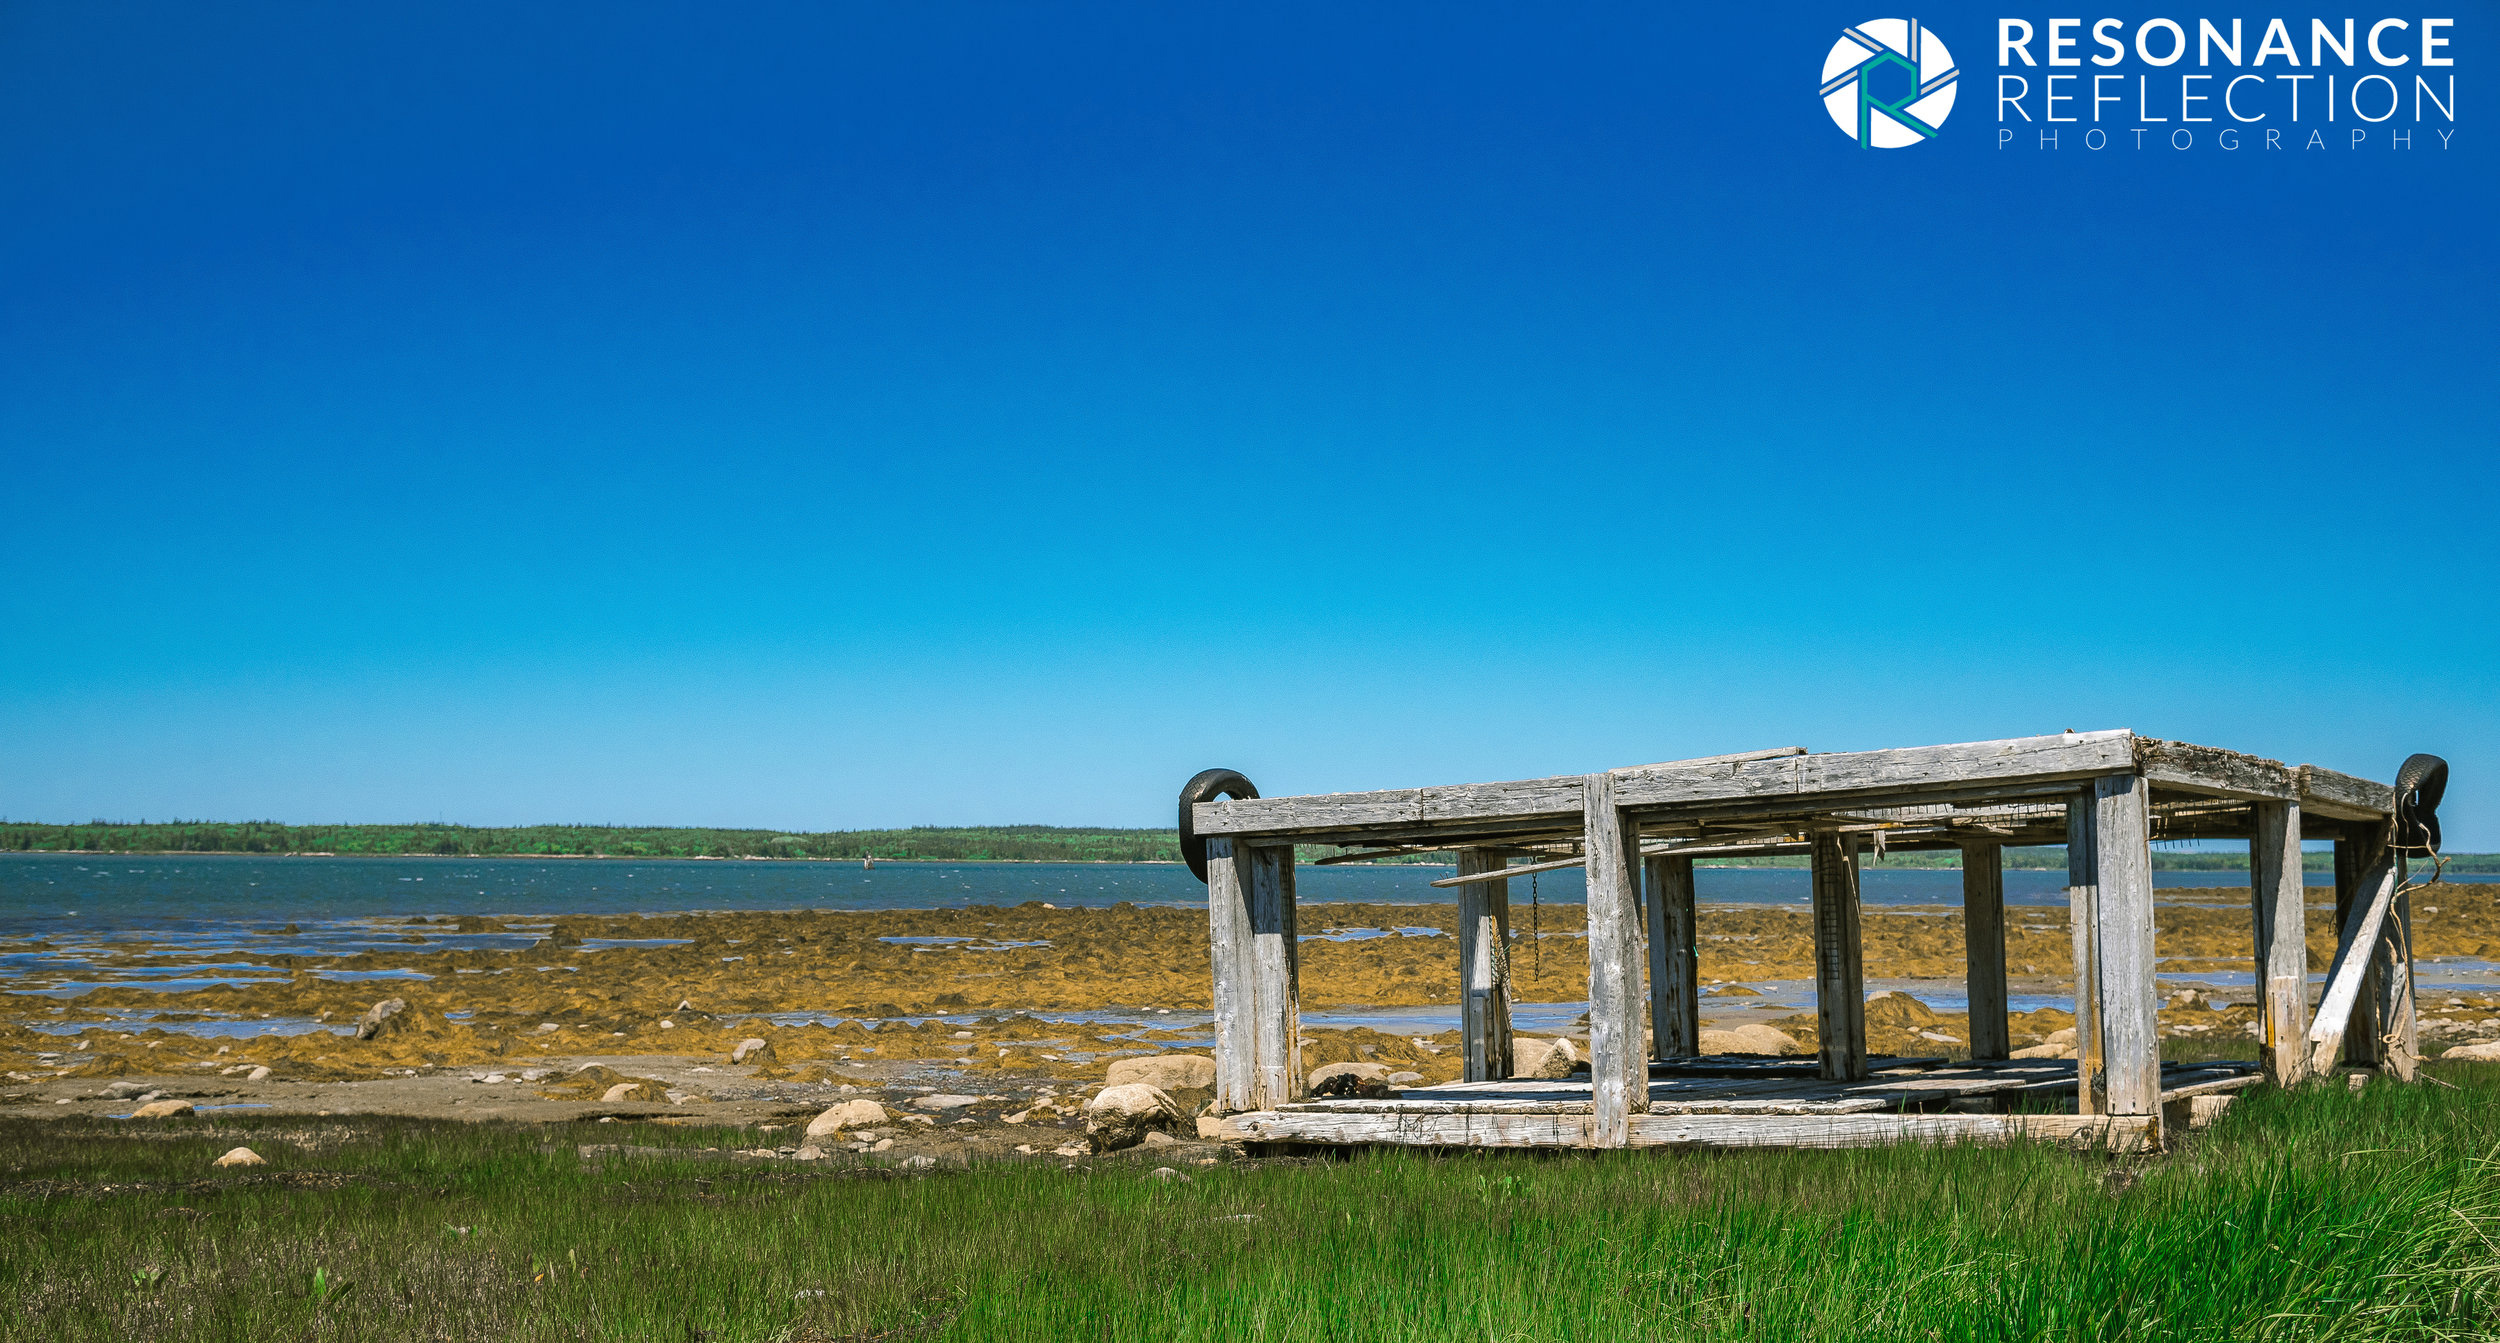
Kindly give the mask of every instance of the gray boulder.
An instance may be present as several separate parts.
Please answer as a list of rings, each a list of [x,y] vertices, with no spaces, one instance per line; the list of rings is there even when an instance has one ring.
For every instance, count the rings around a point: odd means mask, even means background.
[[[730,1055],[730,1061],[734,1066],[750,1063],[767,1064],[775,1061],[775,1054],[772,1044],[765,1039],[750,1037],[739,1042]]]
[[[1094,1152],[1121,1150],[1142,1143],[1147,1132],[1160,1129],[1169,1133],[1189,1122],[1167,1092],[1143,1082],[1106,1088],[1086,1106],[1087,1138]]]
[[[402,1016],[409,1006],[403,998],[392,998],[375,1004],[358,1020],[355,1037],[360,1040],[374,1039],[387,1028],[395,1028],[394,1023],[403,1023]]]

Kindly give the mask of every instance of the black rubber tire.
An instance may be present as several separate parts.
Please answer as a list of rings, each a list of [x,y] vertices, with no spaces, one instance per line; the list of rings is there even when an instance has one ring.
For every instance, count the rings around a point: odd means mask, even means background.
[[[1255,799],[1260,795],[1249,780],[1238,771],[1216,768],[1202,771],[1186,783],[1179,794],[1178,819],[1178,837],[1184,859],[1193,874],[1203,883],[1208,879],[1206,843],[1195,835],[1193,809],[1195,804],[1223,797],[1238,799]]]
[[[2402,850],[2428,853],[2439,851],[2442,839],[2436,810],[2443,797],[2450,767],[2443,758],[2428,754],[2416,754],[2407,758],[2398,772],[2394,787],[2396,799],[2396,846]]]

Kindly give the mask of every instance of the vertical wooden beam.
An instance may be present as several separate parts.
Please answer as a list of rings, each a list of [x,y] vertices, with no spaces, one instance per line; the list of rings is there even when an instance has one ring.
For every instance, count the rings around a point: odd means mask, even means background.
[[[2408,1082],[2414,1079],[2420,1058],[2419,1027],[2411,953],[2412,941],[2409,892],[2404,888],[2408,874],[2404,857],[2396,855],[2397,892],[2394,896],[2371,962],[2374,1006],[2380,1033],[2380,1069]],[[2382,844],[2392,848],[2392,834],[2382,838]]]
[[[2097,884],[2099,896],[2102,1049],[2110,1115],[2159,1117],[2161,1090],[2153,892],[2150,857],[2149,785],[2137,775],[2107,775],[2095,780]]]
[[[2078,1080],[2078,1115],[2107,1114],[2107,1089],[2101,1029],[2101,986],[2099,964],[2099,907],[2097,843],[2098,809],[2090,790],[2068,803],[2070,932],[2073,940],[2075,1056]]]
[[[2355,825],[2335,841],[2336,906],[2335,925],[2339,931],[2351,926],[2353,904],[2372,894],[2364,888],[2364,878],[2383,855],[2388,842],[2385,826]],[[2349,1066],[2375,1068],[2383,1063],[2378,960],[2373,954],[2364,973],[2359,994],[2342,1035],[2342,1062]],[[2338,955],[2361,954],[2370,949],[2356,949],[2352,954],[2339,947]]]
[[[1513,1065],[1512,1029],[1508,992],[1508,948],[1509,912],[1507,879],[1458,885],[1464,1079],[1470,1081],[1509,1079]],[[1462,849],[1457,852],[1459,876],[1503,869],[1509,863],[1506,855],[1496,850]]]
[[[1648,1111],[1647,1051],[1642,1045],[1644,959],[1639,928],[1640,897],[1637,834],[1615,806],[1611,775],[1598,772],[1584,780],[1584,828],[1591,1029],[1592,1102],[1591,1143],[1598,1147],[1623,1147],[1629,1144],[1629,1116]]]
[[[1693,1057],[1699,1054],[1697,933],[1693,860],[1689,857],[1651,857],[1644,861],[1648,919],[1652,1053],[1659,1058]]]
[[[2254,829],[2250,846],[2255,959],[2254,981],[2258,989],[2262,1028],[2261,1059],[2271,1080],[2281,1086],[2294,1085],[2307,1075],[2309,1017],[2306,987],[2305,894],[2300,845],[2302,823],[2297,802],[2260,802],[2254,805]]]
[[[1973,1059],[2000,1060],[2010,1057],[2001,845],[1993,843],[1974,843],[1961,846],[1966,954],[1966,994],[1969,1006],[1971,1051]]]
[[[1248,853],[1226,838],[1209,839],[1207,852],[1216,1071],[1215,1110],[1222,1114],[1256,1109],[1255,983],[1253,937],[1248,897],[1251,884]]]
[[[1827,1080],[1861,1080],[1868,1076],[1863,985],[1863,967],[1855,841],[1833,833],[1817,833],[1812,840],[1812,908],[1814,925],[1820,1076]]]
[[[1255,1078],[1252,1099],[1256,1108],[1268,1109],[1300,1098],[1304,1089],[1299,1060],[1298,955],[1293,850],[1289,843],[1247,848],[1248,904],[1253,950]]]

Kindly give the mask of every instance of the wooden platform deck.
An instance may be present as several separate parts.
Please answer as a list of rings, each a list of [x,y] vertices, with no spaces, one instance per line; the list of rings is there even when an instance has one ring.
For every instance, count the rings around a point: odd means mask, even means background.
[[[2078,1088],[2075,1062],[2050,1059],[1986,1061],[1875,1057],[1864,1080],[1825,1081],[1815,1061],[1746,1056],[1707,1056],[1650,1063],[1647,1112],[1630,1115],[1629,1146],[1851,1146],[1903,1141],[2000,1141],[2021,1137],[2130,1148],[2159,1134],[2151,1117],[2043,1112],[2046,1105],[2072,1105]],[[1225,1119],[1226,1136],[1260,1143],[1367,1144],[1437,1147],[1594,1146],[1592,1085],[1585,1076],[1570,1079],[1463,1082],[1408,1089],[1393,1097],[1302,1100]],[[2255,1085],[2263,1076],[2255,1061],[2163,1065],[2161,1099],[2166,1105]]]

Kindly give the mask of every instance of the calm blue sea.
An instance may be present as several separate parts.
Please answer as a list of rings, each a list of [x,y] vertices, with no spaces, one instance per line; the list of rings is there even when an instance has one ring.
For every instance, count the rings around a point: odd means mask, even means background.
[[[1039,901],[1064,906],[1199,904],[1205,889],[1180,865],[884,862],[869,871],[854,863],[790,861],[467,859],[429,858],[284,858],[232,855],[117,857],[70,854],[0,854],[0,936],[105,935],[217,925],[263,925],[444,914],[529,915],[792,909],[913,909]],[[1303,902],[1449,902],[1454,894],[1428,885],[1450,867],[1303,867],[1296,882]],[[1735,904],[1790,904],[1808,900],[1808,874],[1802,869],[1704,869],[1695,876],[1702,901]],[[1871,869],[1864,874],[1863,899],[1869,905],[1955,904],[1960,898],[1958,871]],[[1577,903],[1585,897],[1580,871],[1565,870],[1512,881],[1513,899]],[[2009,903],[2053,906],[2065,900],[2062,871],[2005,872]],[[2244,872],[2156,872],[2162,888],[2246,885]]]

